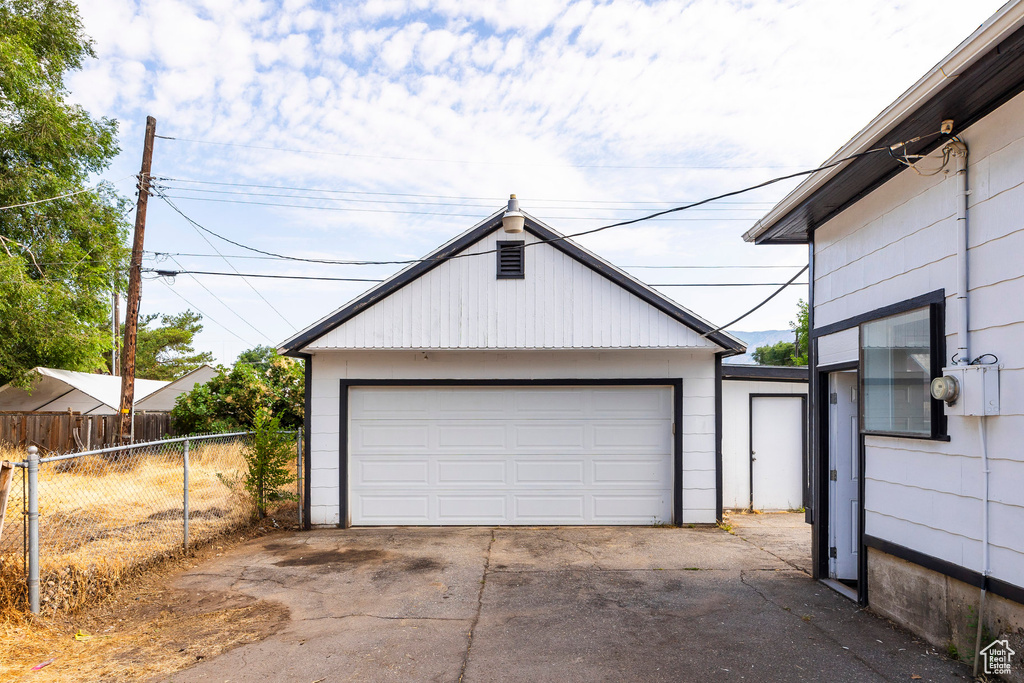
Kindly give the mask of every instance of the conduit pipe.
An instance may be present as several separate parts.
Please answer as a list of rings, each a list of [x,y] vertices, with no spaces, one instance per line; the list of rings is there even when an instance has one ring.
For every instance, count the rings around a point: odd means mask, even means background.
[[[968,148],[962,140],[955,139],[947,146],[956,164],[957,240],[957,340],[956,365],[971,365],[968,317],[969,313],[968,298],[969,277],[968,242],[968,203],[970,191],[968,185]],[[977,627],[973,661],[974,675],[977,676],[984,619],[984,611],[990,567],[989,527],[990,470],[988,459],[985,416],[981,415],[978,419],[983,479],[982,508],[982,580],[977,617]]]

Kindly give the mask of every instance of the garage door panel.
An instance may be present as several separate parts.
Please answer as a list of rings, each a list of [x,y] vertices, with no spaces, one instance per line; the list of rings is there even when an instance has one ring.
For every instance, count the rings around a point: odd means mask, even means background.
[[[633,417],[647,420],[653,414],[661,414],[667,412],[670,408],[670,396],[663,392],[655,393],[647,390],[621,387],[617,388],[598,389],[593,392],[592,399],[592,410],[594,414],[622,419]]]
[[[358,525],[417,524],[648,524],[654,521],[672,521],[672,389],[668,387],[587,387],[425,387],[351,388],[349,405],[361,407],[349,416],[349,522]],[[400,396],[392,412],[381,401],[365,401],[364,392],[378,399]],[[415,400],[406,400],[405,393],[416,395]]]
[[[617,448],[628,447],[633,451],[646,450],[650,452],[664,452],[666,448],[671,448],[671,423],[650,420],[620,421],[602,421],[602,423],[593,426],[593,445],[597,448],[613,447]]]
[[[436,481],[439,486],[452,485],[484,486],[489,485],[505,485],[507,481],[507,464],[505,460],[484,461],[463,459],[457,460],[443,460],[437,461],[437,476]]]
[[[491,449],[505,449],[508,441],[507,429],[504,424],[483,425],[470,423],[440,423],[436,425],[438,446],[442,449],[448,448]]]
[[[571,524],[584,522],[585,495],[582,493],[574,495],[558,495],[554,494],[544,495],[515,495],[515,518],[528,523],[532,521],[538,523],[555,520],[559,523]]]
[[[350,417],[354,419],[369,417],[380,419],[403,419],[416,416],[423,417],[429,416],[433,402],[430,396],[424,392],[411,392],[405,391],[400,388],[366,388],[368,389],[350,393],[349,410]]]
[[[430,496],[426,494],[397,493],[392,495],[364,494],[355,498],[358,509],[358,517],[368,524],[424,524],[430,522],[429,505]]]
[[[438,417],[444,419],[454,416],[461,417],[465,416],[484,417],[500,417],[508,411],[508,402],[507,397],[490,389],[458,388],[460,389],[444,389],[424,390],[424,394],[435,393],[436,399],[433,403],[433,408]]]
[[[527,389],[515,392],[513,396],[514,415],[518,417],[546,419],[563,419],[567,417],[577,417],[585,413],[585,394],[570,389],[532,390]]]
[[[429,481],[428,477],[429,463],[426,459],[414,460],[404,458],[384,457],[386,458],[366,459],[359,461],[353,473],[354,484],[358,486],[407,486],[411,484],[418,484],[427,485]]]
[[[624,522],[643,523],[656,523],[671,522],[670,516],[666,517],[664,513],[666,502],[671,500],[671,491],[664,491],[662,495],[642,495],[620,496],[593,494],[593,519],[598,523],[620,523]]]
[[[566,460],[553,457],[549,459],[537,460],[515,460],[515,484],[542,484],[551,483],[584,485],[585,481],[585,466],[583,460]]]
[[[501,523],[507,518],[507,496],[503,494],[487,496],[479,495],[472,496],[439,494],[437,497],[438,509],[437,519],[442,523],[446,522],[463,524],[484,522]]]
[[[592,482],[596,485],[607,485],[612,486],[634,484],[654,484],[667,482],[671,476],[671,466],[659,459],[643,460],[632,459],[612,460],[602,460],[592,462],[593,472]]]
[[[427,424],[413,425],[406,425],[366,423],[355,425],[352,431],[352,437],[355,447],[360,451],[370,450],[419,449],[427,449],[429,445],[430,430]]]
[[[555,448],[583,449],[586,445],[584,425],[574,424],[540,423],[531,424],[514,424],[512,428],[513,435],[512,446],[516,448],[540,448],[548,450]]]

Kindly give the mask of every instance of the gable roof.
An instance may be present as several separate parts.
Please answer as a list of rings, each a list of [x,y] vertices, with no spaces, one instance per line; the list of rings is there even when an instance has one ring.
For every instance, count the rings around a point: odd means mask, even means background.
[[[8,384],[0,388],[0,393],[5,394],[4,399],[0,399],[0,405],[9,404],[24,404],[23,410],[36,411],[76,390],[97,401],[104,406],[116,411],[120,405],[121,377],[41,367],[36,367],[31,371],[40,377],[31,394]],[[135,400],[136,404],[150,395],[169,384],[169,382],[136,378],[135,383]]]
[[[170,411],[173,407],[178,396],[189,391],[197,384],[208,382],[219,373],[215,368],[207,364],[203,364],[180,377],[170,382],[141,398],[136,398],[135,405],[137,410],[162,411]],[[136,383],[143,381],[149,382],[150,380],[137,380]]]
[[[927,154],[949,140],[947,136],[935,137],[943,120],[953,119],[955,133],[962,131],[1024,90],[1024,2],[1013,0],[1002,7],[944,59],[881,113],[822,165],[872,149],[889,146],[921,136],[927,138],[904,148],[908,154]],[[744,234],[745,241],[761,244],[806,244],[815,228],[844,210],[906,168],[890,154],[873,153],[811,175]]]
[[[427,255],[424,259],[409,266],[387,280],[282,343],[277,351],[286,355],[301,356],[303,348],[439,266],[450,262],[451,258],[501,228],[502,209]],[[732,355],[744,352],[745,346],[741,341],[723,331],[717,331],[715,326],[577,244],[530,215],[525,213],[525,230],[541,242],[557,250],[628,292],[672,319],[703,336]]]

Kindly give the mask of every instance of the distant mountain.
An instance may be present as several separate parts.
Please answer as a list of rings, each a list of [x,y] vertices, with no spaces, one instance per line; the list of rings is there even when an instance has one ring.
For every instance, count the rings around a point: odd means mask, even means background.
[[[773,345],[781,341],[795,342],[795,334],[792,330],[787,329],[783,330],[743,331],[726,330],[731,334],[744,342],[747,346],[747,354],[725,358],[722,363],[731,364],[755,364],[751,354],[757,347],[768,345]]]

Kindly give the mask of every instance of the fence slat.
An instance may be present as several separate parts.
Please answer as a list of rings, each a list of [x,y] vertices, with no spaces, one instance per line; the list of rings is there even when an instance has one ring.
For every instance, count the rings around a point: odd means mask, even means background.
[[[104,448],[118,445],[119,416],[115,415],[85,415],[69,412],[11,412],[0,412],[0,441],[16,448],[23,448],[34,444],[41,447],[48,453],[71,453],[83,450],[75,441],[76,430],[83,445],[88,449]],[[160,440],[168,436],[174,436],[169,413],[138,413],[135,417],[136,443]]]

